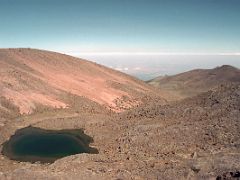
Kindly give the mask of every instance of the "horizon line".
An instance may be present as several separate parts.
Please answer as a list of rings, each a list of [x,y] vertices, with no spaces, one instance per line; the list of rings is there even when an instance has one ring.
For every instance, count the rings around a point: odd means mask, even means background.
[[[87,55],[87,56],[98,55],[110,56],[115,55],[120,55],[118,56],[125,55],[123,56],[127,55],[131,56],[132,55],[141,55],[146,56],[151,55],[156,56],[160,55],[165,56],[240,56],[240,52],[228,53],[220,53],[222,52],[216,53],[196,53],[178,52],[174,52],[170,53],[164,52],[81,52],[83,53],[75,52],[63,52],[65,53],[76,56]]]

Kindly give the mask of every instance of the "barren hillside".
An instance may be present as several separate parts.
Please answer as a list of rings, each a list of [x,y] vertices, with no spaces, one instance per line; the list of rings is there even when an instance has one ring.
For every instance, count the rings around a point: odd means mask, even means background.
[[[240,167],[239,161],[240,155],[240,136],[239,132],[240,128],[240,85],[239,84],[224,84],[212,90],[194,97],[190,98],[164,106],[155,102],[152,102],[145,106],[141,106],[123,114],[121,118],[125,121],[129,122],[127,130],[119,138],[119,145],[122,153],[126,153],[129,155],[147,162],[149,168],[146,171],[150,172],[160,179],[216,179],[218,175],[223,177],[223,174],[231,172],[234,174]],[[231,176],[228,174],[230,180]]]
[[[194,96],[200,93],[205,92],[213,88],[214,88],[223,83],[230,82],[240,82],[240,70],[234,67],[227,65],[222,65],[224,66],[213,68],[215,69],[199,69],[190,71],[172,76],[171,76],[156,78],[147,82],[149,84],[161,90],[170,92],[171,93],[179,99],[183,99],[182,98]]]
[[[83,129],[86,134],[94,139],[90,146],[98,150],[100,154],[78,154],[59,159],[51,164],[45,164],[25,162],[18,162],[0,154],[0,179],[51,179],[55,180],[63,179],[111,179],[212,179],[228,177],[233,179],[240,176],[240,166],[239,162],[240,154],[240,93],[239,70],[228,65],[211,70],[196,70],[178,75],[169,79],[179,86],[172,93],[178,93],[183,97],[178,88],[181,84],[182,90],[195,96],[172,102],[166,102],[162,97],[170,98],[164,91],[158,91],[144,83],[124,74],[84,60],[57,53],[28,49],[0,50],[0,116],[0,152],[4,144],[18,129],[30,126],[51,130],[74,129]],[[119,113],[110,113],[106,108],[111,109]],[[169,82],[164,77],[166,85]]]
[[[70,108],[73,106],[72,101],[77,98],[84,98],[88,101],[92,101],[107,108],[117,112],[124,110],[136,105],[141,104],[141,98],[144,98],[148,94],[155,94],[154,90],[149,86],[144,83],[124,74],[85,60],[76,58],[62,54],[47,51],[28,49],[0,49],[0,94],[1,98],[0,109],[1,113],[7,113],[13,109],[19,109],[20,114],[29,114],[36,110],[44,107],[55,108]]]

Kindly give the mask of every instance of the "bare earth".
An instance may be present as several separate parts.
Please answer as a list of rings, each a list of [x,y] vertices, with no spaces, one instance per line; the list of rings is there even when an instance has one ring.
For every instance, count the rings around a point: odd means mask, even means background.
[[[191,97],[203,92],[205,92],[213,88],[215,88],[221,84],[224,83],[232,82],[236,82],[240,83],[240,70],[237,68],[227,65],[222,65],[224,66],[213,68],[215,69],[198,69],[171,76],[164,76],[158,77],[152,80],[148,81],[148,85],[149,84],[163,91],[167,91],[172,94],[175,98],[176,99],[182,99],[187,97]]]
[[[37,105],[46,106],[56,108],[67,108],[72,106],[62,97],[68,94],[84,97],[107,107],[108,108],[118,112],[129,108],[140,103],[139,97],[149,93],[146,92],[154,93],[151,87],[131,77],[124,74],[96,64],[89,61],[84,60],[61,54],[52,52],[28,49],[2,49],[0,52],[0,95],[8,100],[19,108],[21,114],[30,114],[35,110]]]
[[[99,150],[99,154],[81,154],[63,158],[52,164],[17,162],[0,155],[0,179],[22,180],[29,179],[108,179],[211,179],[226,177],[234,179],[240,169],[240,83],[226,82],[195,96],[181,100],[167,103],[165,99],[172,100],[168,93],[153,88],[144,83],[126,75],[93,63],[57,53],[36,50],[20,49],[12,49],[10,50],[0,50],[0,97],[0,143],[5,142],[16,130],[30,125],[47,129],[64,129],[83,128],[87,134],[93,137],[94,141],[91,145]]]

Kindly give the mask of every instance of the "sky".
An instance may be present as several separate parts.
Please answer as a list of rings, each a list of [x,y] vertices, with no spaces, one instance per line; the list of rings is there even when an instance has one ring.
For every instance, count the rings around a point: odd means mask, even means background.
[[[240,55],[240,0],[0,0],[0,48],[27,47],[57,51],[72,55],[86,58],[90,58],[94,61],[107,65],[116,69],[124,68],[128,68],[129,64],[136,63],[135,69],[143,68],[146,64],[141,67],[137,65],[139,61],[148,63],[148,67],[152,62],[156,67],[156,62],[168,64],[178,64],[185,61],[183,56],[188,56],[187,59],[192,59],[188,63],[194,65],[204,60],[207,64],[203,65],[210,68],[213,56],[221,56],[221,61],[213,65],[217,65],[229,63],[239,67]],[[185,65],[184,68],[179,68],[175,71],[161,72],[158,74],[173,73],[187,69]],[[110,59],[118,59],[119,64],[115,65],[115,61]],[[228,59],[232,59],[232,55],[235,60],[228,62]],[[154,62],[150,60],[154,58]]]

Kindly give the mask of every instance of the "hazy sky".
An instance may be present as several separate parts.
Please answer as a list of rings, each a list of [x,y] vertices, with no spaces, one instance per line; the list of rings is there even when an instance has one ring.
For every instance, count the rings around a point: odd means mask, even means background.
[[[225,55],[240,54],[240,0],[0,0],[0,48],[17,47],[27,47],[45,49],[63,52],[77,56],[92,57],[87,55],[94,53],[109,53],[118,57],[121,53],[141,55],[141,58],[150,59],[151,53],[182,54],[188,54],[195,55],[199,54],[212,55]],[[108,62],[103,60],[101,55],[93,60]],[[190,63],[195,63],[193,59]]]

